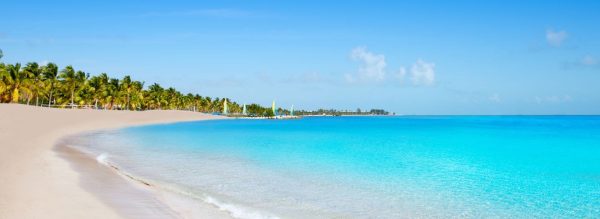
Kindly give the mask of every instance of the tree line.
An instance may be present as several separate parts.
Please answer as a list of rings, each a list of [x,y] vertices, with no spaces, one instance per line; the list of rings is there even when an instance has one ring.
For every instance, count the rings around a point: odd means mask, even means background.
[[[382,109],[373,109],[366,111],[364,111],[359,108],[358,109],[354,111],[350,110],[346,110],[326,109],[321,109],[309,111],[305,110],[300,110],[295,112],[295,114],[300,116],[313,115],[327,115],[336,116],[349,115],[347,116],[354,115],[390,115],[390,112],[386,111]],[[391,114],[395,115],[394,113]]]
[[[20,103],[30,105],[67,108],[87,108],[113,110],[186,110],[208,113],[223,112],[224,102],[227,101],[228,111],[232,114],[241,114],[243,106],[227,98],[213,98],[190,93],[184,94],[172,87],[164,88],[156,82],[146,87],[144,82],[135,80],[128,76],[119,79],[110,77],[107,73],[92,76],[88,73],[75,69],[70,65],[60,69],[56,64],[52,63],[41,65],[35,62],[30,62],[23,66],[19,63],[13,64],[7,64],[0,62],[0,103]],[[249,104],[247,108],[247,113],[256,116],[268,116],[273,113],[271,109],[257,104]]]

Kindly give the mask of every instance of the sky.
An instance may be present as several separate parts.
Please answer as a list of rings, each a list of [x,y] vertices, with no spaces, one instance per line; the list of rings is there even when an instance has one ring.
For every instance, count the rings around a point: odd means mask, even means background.
[[[5,0],[0,3],[0,49],[4,52],[3,63],[54,62],[62,68],[68,64],[93,75],[105,72],[114,77],[128,75],[149,85],[156,82],[165,87],[174,87],[183,92],[198,93],[203,96],[228,97],[240,103],[257,103],[269,106],[274,99],[279,107],[301,109],[335,108],[348,110],[380,108],[403,115],[430,114],[600,114],[600,1],[326,1],[45,1]]]

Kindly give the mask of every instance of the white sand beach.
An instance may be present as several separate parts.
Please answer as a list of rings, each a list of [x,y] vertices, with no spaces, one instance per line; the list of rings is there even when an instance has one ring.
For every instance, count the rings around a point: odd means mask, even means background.
[[[141,112],[125,111],[111,111],[80,109],[57,109],[37,107],[15,104],[0,104],[0,218],[147,218],[151,216],[158,218],[168,217],[183,218],[189,217],[192,213],[174,210],[159,201],[154,192],[140,188],[112,171],[99,165],[93,160],[68,150],[57,150],[55,145],[61,137],[86,131],[117,128],[138,125],[224,118],[219,116],[183,111],[145,111]],[[210,206],[194,206],[194,215],[198,216],[198,212],[208,218],[216,218],[229,217],[226,213]],[[66,153],[72,159],[65,159]]]

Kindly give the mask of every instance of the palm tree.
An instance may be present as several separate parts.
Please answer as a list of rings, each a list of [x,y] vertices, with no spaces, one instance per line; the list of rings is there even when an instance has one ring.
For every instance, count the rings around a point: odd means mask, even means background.
[[[106,105],[105,109],[109,109],[110,110],[114,109],[114,106],[118,104],[119,98],[118,100],[119,94],[119,80],[114,78],[108,78],[108,82],[104,90],[104,95],[105,100],[104,100]]]
[[[8,89],[8,84],[6,83],[5,82],[6,79],[4,78],[8,77],[8,73],[6,69],[6,65],[5,64],[0,62],[0,103],[5,102],[6,96],[9,96],[5,93]]]
[[[212,99],[209,97],[205,97],[205,99],[203,101],[203,110],[201,111],[206,112],[210,112],[211,110]]]
[[[75,72],[75,71],[72,66],[69,65],[62,70],[59,76],[60,79],[62,79],[62,83],[65,88],[66,88],[70,95],[70,104],[72,108],[76,105],[74,103],[75,97],[75,92],[79,91],[84,85],[87,78],[86,74],[84,72],[80,71]]]
[[[53,63],[49,63],[43,67],[34,62],[30,62],[22,69],[20,64],[8,65],[0,62],[0,102],[24,102],[28,104],[35,98],[35,104],[38,105],[47,99],[49,108],[52,104],[69,105],[74,108],[78,105],[94,105],[96,109],[100,108],[107,109],[145,110],[150,109],[170,109],[209,112],[221,111],[225,100],[231,113],[241,113],[241,106],[228,98],[212,98],[190,93],[184,95],[176,89],[171,87],[165,89],[155,82],[145,90],[143,82],[132,80],[131,76],[126,76],[121,80],[111,78],[105,73],[91,77],[82,71],[77,71],[71,66],[67,66],[59,72],[58,67]],[[258,115],[268,115],[269,109],[256,104],[248,106],[248,112]]]
[[[121,81],[119,88],[120,88],[121,93],[125,94],[125,99],[124,101],[126,110],[129,110],[130,102],[130,98],[131,94],[133,91],[133,86],[132,81],[130,76],[125,76]]]
[[[130,105],[133,107],[131,108],[136,110],[141,108],[144,101],[144,95],[143,89],[144,83],[139,81],[133,81],[131,84],[131,94]]]
[[[48,63],[47,65],[43,67],[42,71],[43,77],[43,79],[47,87],[49,95],[48,96],[48,107],[51,107],[52,103],[55,86],[57,81],[58,73],[58,68],[56,64],[52,63]]]
[[[20,96],[22,92],[30,93],[26,85],[30,82],[28,77],[27,72],[21,71],[21,66],[19,62],[14,65],[9,64],[6,68],[7,72],[5,79],[5,83],[9,85],[10,98],[11,102],[16,103],[20,100]]]
[[[30,62],[25,66],[23,70],[30,80],[29,81],[30,83],[28,84],[29,88],[27,88],[31,91],[31,95],[28,95],[27,100],[27,105],[29,105],[32,98],[33,98],[34,95],[36,99],[36,106],[39,105],[39,95],[42,94],[43,90],[42,77],[42,70],[39,65],[35,62]]]
[[[106,85],[108,82],[108,77],[105,72],[98,76],[92,76],[89,80],[88,84],[90,89],[92,93],[92,97],[95,110],[96,109],[98,109],[98,103],[104,99],[104,92]]]
[[[163,95],[164,90],[159,84],[155,83],[148,87],[148,99],[149,97],[148,103],[151,108],[156,109],[162,109],[162,107],[166,101],[164,100]]]

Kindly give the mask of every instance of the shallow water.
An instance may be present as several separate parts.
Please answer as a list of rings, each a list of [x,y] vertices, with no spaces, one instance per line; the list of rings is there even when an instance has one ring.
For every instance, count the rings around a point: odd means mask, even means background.
[[[127,172],[161,186],[166,189],[218,206],[239,218],[265,218],[272,217],[295,218],[317,217],[322,218],[466,218],[569,218],[598,217],[600,210],[600,116],[416,116],[412,117],[317,117],[294,120],[220,120],[137,127],[105,132],[92,133],[72,140],[76,147],[94,154]]]

